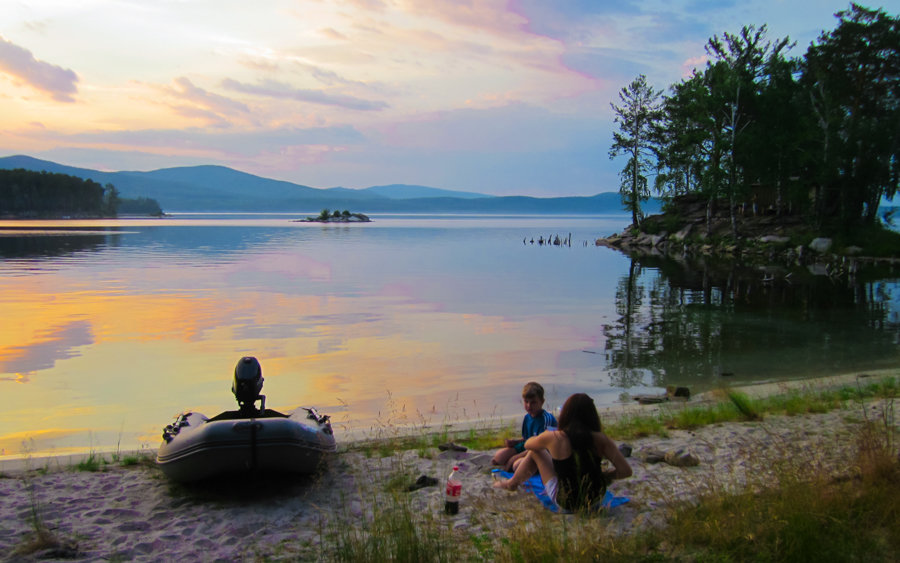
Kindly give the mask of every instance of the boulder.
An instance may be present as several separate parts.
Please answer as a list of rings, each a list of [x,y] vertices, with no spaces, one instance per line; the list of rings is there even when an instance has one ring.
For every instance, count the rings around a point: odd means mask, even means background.
[[[819,237],[812,240],[808,246],[812,250],[821,254],[828,253],[832,246],[832,239],[824,237]]]
[[[790,238],[785,236],[773,235],[766,235],[758,238],[759,242],[769,244],[783,244],[789,242]]]
[[[685,240],[689,235],[692,229],[693,224],[688,224],[683,228],[672,235],[671,239],[676,242],[681,242]]]
[[[700,462],[698,458],[691,453],[687,448],[680,448],[676,450],[670,450],[665,453],[664,460],[667,464],[677,467],[690,467],[699,465]]]

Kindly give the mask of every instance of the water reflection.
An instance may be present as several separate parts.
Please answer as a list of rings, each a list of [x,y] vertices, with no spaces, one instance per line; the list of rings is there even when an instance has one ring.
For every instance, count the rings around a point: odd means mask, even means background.
[[[13,259],[62,256],[84,251],[96,251],[109,244],[116,244],[119,234],[114,231],[109,232],[94,229],[86,230],[71,229],[61,230],[51,230],[13,229],[5,228],[0,230],[0,258]]]
[[[857,369],[895,366],[900,356],[900,299],[900,278],[889,268],[869,268],[851,276],[833,277],[812,274],[805,268],[762,270],[733,263],[712,263],[699,260],[681,262],[659,257],[632,258],[629,270],[618,282],[615,299],[618,321],[605,327],[606,357],[613,385],[628,388],[649,378],[659,387],[672,384],[705,387],[764,379],[820,375]]]

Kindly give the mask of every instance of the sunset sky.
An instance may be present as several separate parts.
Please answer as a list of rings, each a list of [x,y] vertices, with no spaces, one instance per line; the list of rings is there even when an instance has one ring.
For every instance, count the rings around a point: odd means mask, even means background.
[[[770,40],[786,36],[798,42],[790,54],[800,56],[821,31],[835,28],[833,13],[850,6],[845,0],[639,0],[265,0],[258,2],[223,0],[0,0],[0,156],[24,154],[69,165],[108,170],[148,170],[174,166],[218,164],[255,174],[321,188],[405,183],[502,195],[589,195],[618,189],[617,173],[625,163],[608,159],[613,124],[610,106],[620,88],[642,73],[661,90],[703,65],[707,38],[751,24],[768,24]],[[868,5],[897,14],[900,0]]]

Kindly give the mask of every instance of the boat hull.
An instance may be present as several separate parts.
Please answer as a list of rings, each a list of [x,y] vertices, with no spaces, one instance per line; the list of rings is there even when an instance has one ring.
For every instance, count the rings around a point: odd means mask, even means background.
[[[318,472],[327,457],[337,450],[334,437],[326,417],[313,416],[307,409],[298,409],[288,416],[281,415],[256,418],[242,418],[210,419],[199,413],[183,413],[164,433],[164,441],[158,450],[157,463],[169,479],[181,482],[197,481],[225,474],[255,472],[301,473],[305,474]]]

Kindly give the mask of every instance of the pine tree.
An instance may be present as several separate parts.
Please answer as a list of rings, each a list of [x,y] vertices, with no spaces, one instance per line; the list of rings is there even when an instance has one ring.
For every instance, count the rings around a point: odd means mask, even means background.
[[[631,212],[633,225],[639,226],[642,219],[641,203],[650,197],[647,176],[653,169],[659,143],[659,125],[663,116],[660,93],[647,84],[645,76],[641,74],[619,92],[620,105],[611,104],[619,130],[613,133],[614,142],[608,154],[611,159],[624,154],[629,158],[620,174],[622,178],[620,191],[625,209]]]

